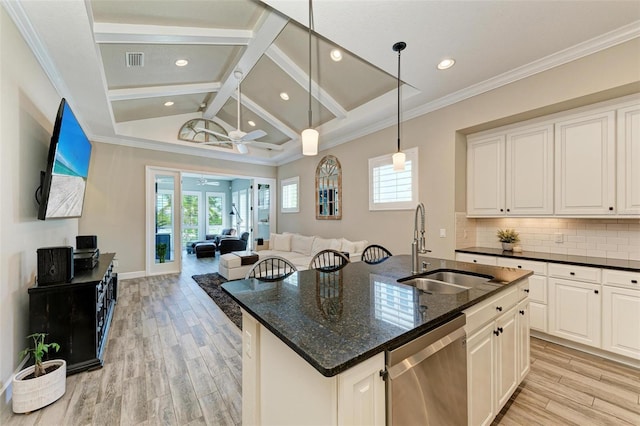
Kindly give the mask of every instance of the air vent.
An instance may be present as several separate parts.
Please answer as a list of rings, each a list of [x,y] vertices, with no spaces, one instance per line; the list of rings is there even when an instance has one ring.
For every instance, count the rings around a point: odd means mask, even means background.
[[[126,63],[127,67],[143,67],[144,65],[144,53],[142,52],[126,52]]]

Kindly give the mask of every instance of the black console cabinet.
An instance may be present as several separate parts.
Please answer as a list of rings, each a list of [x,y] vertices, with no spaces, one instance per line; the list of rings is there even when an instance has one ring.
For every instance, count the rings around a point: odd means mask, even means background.
[[[104,253],[99,256],[98,264],[92,270],[78,271],[70,283],[29,287],[29,325],[30,333],[47,333],[46,342],[57,342],[60,346],[60,351],[52,353],[51,358],[60,358],[67,360],[67,375],[73,374],[89,369],[102,367],[104,360],[104,352],[108,336],[108,332],[115,306],[117,295],[117,274],[112,273],[114,253]]]

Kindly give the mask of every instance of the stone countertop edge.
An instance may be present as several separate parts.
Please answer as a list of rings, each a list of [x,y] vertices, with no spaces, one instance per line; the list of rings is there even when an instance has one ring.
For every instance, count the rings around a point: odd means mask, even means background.
[[[634,272],[640,272],[640,261],[619,259],[559,254],[528,251],[519,252],[503,251],[503,249],[483,247],[469,247],[454,250],[457,252],[463,253],[494,256],[512,259],[519,259],[535,261],[542,261],[552,263],[567,264],[591,267],[595,267],[620,270]]]
[[[486,299],[511,286],[516,285],[526,278],[533,274],[533,272],[518,269],[479,265],[453,261],[446,261],[446,267],[441,262],[439,267],[435,267],[431,269],[457,269],[492,275],[501,275],[499,274],[489,274],[490,271],[494,272],[499,270],[510,271],[500,279],[493,280],[489,283],[496,286],[490,290],[476,297],[471,300],[461,304],[455,308],[410,329],[380,344],[374,345],[354,354],[347,360],[331,366],[323,365],[313,354],[306,351],[290,339],[249,305],[236,296],[223,284],[222,289],[250,315],[306,361],[325,377],[331,377],[335,376],[383,351],[390,350],[400,346],[449,321],[459,315],[464,310]],[[380,267],[382,265],[370,265],[376,274],[385,275],[390,279],[407,278],[407,273],[399,273],[398,269],[391,268],[387,274]],[[251,279],[236,281],[236,286],[250,283]],[[431,261],[442,261],[444,260],[430,258]],[[393,256],[397,259],[401,256]]]

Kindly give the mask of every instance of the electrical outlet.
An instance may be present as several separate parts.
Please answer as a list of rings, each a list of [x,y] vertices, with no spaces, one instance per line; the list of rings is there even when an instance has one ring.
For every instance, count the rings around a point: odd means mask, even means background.
[[[563,243],[564,239],[564,237],[562,233],[555,233],[555,243]]]
[[[446,229],[442,228],[441,230],[440,228],[439,234],[440,238],[445,238],[446,236]]]

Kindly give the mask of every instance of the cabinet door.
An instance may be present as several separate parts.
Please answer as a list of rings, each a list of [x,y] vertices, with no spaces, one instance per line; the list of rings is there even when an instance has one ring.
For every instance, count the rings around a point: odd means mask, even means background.
[[[640,105],[637,105],[617,110],[617,124],[618,128],[617,137],[617,150],[618,154],[617,167],[618,179],[617,184],[618,206],[618,214],[623,215],[640,215]]]
[[[518,342],[517,338],[516,307],[512,308],[496,320],[496,327],[493,339],[495,343],[496,367],[496,402],[495,413],[498,413],[510,397],[519,383],[518,360]]]
[[[507,133],[506,138],[506,215],[544,215],[553,214],[553,125],[545,125]]]
[[[570,340],[596,347],[600,347],[601,337],[601,308],[600,293],[601,285],[553,278],[549,278],[549,333]]]
[[[385,416],[385,384],[379,373],[384,370],[384,353],[380,353],[374,357],[346,371],[338,376],[338,425],[377,425],[384,426],[386,421]]]
[[[531,301],[529,305],[529,313],[530,329],[537,330],[545,333],[548,331],[547,324],[547,305],[536,302]]]
[[[495,374],[494,353],[495,349],[493,341],[495,322],[490,323],[467,339],[467,386],[469,422],[469,426],[487,425],[491,424],[496,414],[494,410],[494,395],[493,390]]]
[[[636,359],[640,359],[640,290],[603,286],[603,349]]]
[[[615,213],[615,111],[587,114],[555,123],[555,213],[561,215],[610,215]]]
[[[517,350],[518,354],[518,383],[522,380],[530,370],[530,316],[529,301],[525,299],[526,300],[521,301],[517,307],[517,338],[518,346]]]
[[[498,216],[506,214],[504,210],[505,203],[505,160],[504,155],[505,135],[497,135],[469,141],[467,147],[467,215],[472,216]]]

